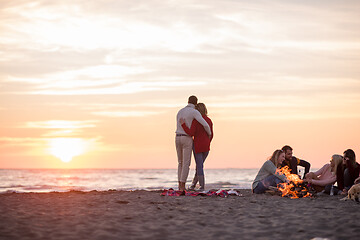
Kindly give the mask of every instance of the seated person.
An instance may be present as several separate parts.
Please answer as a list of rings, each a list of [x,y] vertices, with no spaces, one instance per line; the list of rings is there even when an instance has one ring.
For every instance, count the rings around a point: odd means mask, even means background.
[[[310,168],[310,163],[304,160],[302,160],[293,156],[293,150],[290,146],[286,145],[281,149],[284,151],[285,155],[285,159],[283,162],[281,167],[288,166],[292,174],[298,174],[297,165],[301,166],[305,168],[303,177],[302,177],[303,179],[308,172],[309,172]]]
[[[268,190],[270,186],[277,187],[278,184],[284,182],[288,182],[286,176],[278,172],[277,170],[281,165],[285,158],[285,153],[281,150],[276,150],[272,155],[270,159],[266,161],[260,169],[252,185],[252,192],[258,194],[263,193],[267,190]]]
[[[354,186],[355,181],[359,178],[360,168],[359,164],[356,162],[356,158],[355,153],[352,149],[347,149],[344,153],[344,162],[343,160],[344,168],[344,181],[345,193],[350,189],[353,184]]]
[[[325,164],[322,168],[315,172],[310,172],[305,175],[305,180],[303,181],[310,183],[315,189],[318,192],[325,190],[325,186],[329,185],[331,187],[336,181],[338,185],[338,190],[335,194],[340,191],[341,193],[344,186],[343,170],[342,166],[343,162],[343,157],[340,155],[334,154],[331,159],[329,163]]]

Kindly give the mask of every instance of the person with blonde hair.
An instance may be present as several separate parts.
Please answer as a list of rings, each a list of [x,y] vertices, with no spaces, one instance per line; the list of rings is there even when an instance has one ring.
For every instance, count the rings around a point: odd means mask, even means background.
[[[213,124],[211,120],[207,115],[207,109],[204,103],[197,103],[196,108],[201,114],[204,120],[209,124],[211,131],[211,136],[209,137],[204,128],[196,119],[193,120],[190,128],[187,127],[184,119],[180,119],[181,126],[187,134],[194,137],[193,142],[194,140],[193,152],[196,164],[196,170],[195,175],[193,179],[192,184],[189,188],[189,190],[194,190],[198,181],[200,185],[200,191],[205,190],[205,179],[203,167],[205,161],[209,153],[210,149],[210,143],[213,138]]]
[[[278,168],[280,168],[282,163],[285,159],[285,154],[283,150],[277,149],[279,150],[275,150],[270,159],[266,161],[260,169],[252,184],[252,192],[258,194],[265,193],[265,191],[269,189],[270,186],[277,187],[278,184],[284,182],[288,182],[288,180],[285,175],[281,174],[278,170]]]
[[[343,161],[343,157],[335,153],[331,158],[330,163],[325,164],[322,168],[315,172],[310,172],[305,175],[305,181],[311,184],[315,189],[315,190],[319,192],[324,190],[328,193],[330,192],[329,188],[331,188],[337,181],[337,187],[334,193],[335,194],[343,190],[344,186],[344,180]]]

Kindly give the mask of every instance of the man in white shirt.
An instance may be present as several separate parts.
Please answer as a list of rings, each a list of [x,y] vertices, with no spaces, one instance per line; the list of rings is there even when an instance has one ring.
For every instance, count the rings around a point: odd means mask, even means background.
[[[208,123],[204,120],[199,111],[196,110],[195,107],[197,103],[197,96],[190,96],[188,100],[188,104],[185,108],[180,109],[176,117],[177,121],[177,125],[175,142],[176,146],[178,161],[178,175],[179,191],[185,191],[185,186],[189,171],[191,160],[191,156],[193,145],[193,141],[192,137],[186,134],[182,127],[180,123],[180,118],[184,118],[186,126],[190,128],[192,123],[193,119],[196,119],[199,123],[203,125],[206,132],[211,136],[211,131]]]

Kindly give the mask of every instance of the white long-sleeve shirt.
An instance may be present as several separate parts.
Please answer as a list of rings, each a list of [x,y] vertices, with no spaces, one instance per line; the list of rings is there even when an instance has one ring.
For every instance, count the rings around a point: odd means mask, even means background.
[[[207,132],[210,137],[211,135],[211,130],[208,124],[201,115],[200,112],[195,109],[195,105],[190,103],[187,106],[179,110],[179,111],[176,117],[177,123],[176,135],[177,134],[183,134],[187,135],[180,123],[180,118],[183,118],[187,127],[190,128],[192,123],[193,119],[195,119],[203,126],[204,126],[205,131]]]

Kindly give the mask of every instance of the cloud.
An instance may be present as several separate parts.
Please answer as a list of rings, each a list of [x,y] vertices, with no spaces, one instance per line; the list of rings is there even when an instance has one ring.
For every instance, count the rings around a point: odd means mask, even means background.
[[[166,103],[158,102],[153,101],[155,102],[149,102],[129,103],[100,103],[102,104],[97,103],[89,104],[85,107],[82,108],[88,110],[92,111],[95,110],[114,109],[123,108],[128,109],[149,108],[162,108],[160,109],[169,108],[175,108],[180,107],[184,105],[183,103],[175,102],[171,102],[167,101]]]
[[[23,124],[16,126],[16,128],[27,129],[25,128],[34,129],[42,129],[47,130],[40,135],[43,137],[51,137],[55,138],[60,137],[71,137],[84,135],[84,131],[81,129],[90,128],[96,128],[99,120],[72,121],[71,121],[65,120],[50,120],[46,121],[35,121],[27,122]]]
[[[37,50],[27,48],[27,45],[17,45],[1,44],[0,42],[0,47],[3,51],[3,54],[0,54],[0,77],[7,79],[8,77],[19,78],[36,78],[61,72],[69,72],[74,71],[92,66],[102,65],[104,62],[104,56],[109,55],[110,50],[101,49],[82,51],[75,50],[72,48],[66,48],[54,47],[50,49],[44,48]]]
[[[44,137],[67,137],[76,136],[80,136],[81,132],[82,131],[70,129],[64,129],[66,130],[51,131],[41,135]]]
[[[71,141],[74,139],[81,141],[88,146],[87,151],[93,151],[108,152],[117,151],[125,149],[127,145],[123,145],[105,144],[103,141],[102,137],[85,138],[63,137],[46,137],[42,138],[30,137],[0,137],[0,149],[7,149],[7,153],[18,154],[24,154],[24,152],[20,153],[15,150],[19,149],[23,149],[27,155],[36,155],[40,153],[44,154],[51,145],[52,141],[57,141],[58,139],[63,140],[67,140]]]
[[[148,74],[153,71],[139,66],[131,66],[122,65],[108,64],[104,65],[90,66],[73,70],[63,71],[39,75],[34,75],[34,77],[26,77],[6,76],[3,81],[7,86],[9,90],[4,92],[16,94],[29,94],[52,95],[85,95],[118,94],[125,94],[149,91],[164,91],[172,88],[183,87],[200,86],[206,84],[204,80],[190,81],[180,77],[174,76],[165,77],[154,74]],[[11,88],[11,84],[17,83],[28,83],[23,88],[27,87],[26,91],[22,91],[18,88]],[[9,89],[16,89],[15,91]]]
[[[49,120],[49,121],[29,122],[27,122],[24,127],[23,125],[22,127],[29,128],[37,128],[56,129],[75,129],[88,128],[92,128],[96,127],[97,120],[76,121],[58,120]]]
[[[2,51],[1,57],[0,76],[5,85],[2,92],[9,94],[70,95],[100,95],[133,94],[146,92],[177,91],[190,87],[197,88],[214,85],[218,82],[236,89],[243,79],[253,79],[254,74],[263,73],[262,78],[269,81],[268,76],[272,74],[287,75],[303,78],[310,73],[328,77],[343,74],[353,75],[357,73],[354,67],[359,61],[359,55],[354,53],[360,50],[357,13],[358,3],[351,1],[352,8],[343,3],[341,8],[333,3],[327,3],[325,9],[318,3],[275,1],[270,4],[247,2],[238,3],[233,1],[210,1],[203,3],[188,1],[180,6],[171,2],[148,1],[144,2],[112,1],[92,2],[78,1],[61,3],[16,1],[11,4],[3,4],[0,42]],[[18,82],[27,83],[22,88],[13,84]]]
[[[172,27],[160,25],[159,22],[147,21],[147,8],[156,9],[153,4],[141,4],[146,7],[143,8],[137,4],[133,4],[129,7],[135,10],[129,11],[128,4],[123,2],[114,6],[112,2],[97,4],[90,4],[83,2],[69,2],[66,4],[49,4],[40,1],[36,3],[14,5],[4,9],[3,12],[8,15],[13,16],[9,22],[17,26],[16,31],[5,24],[4,29],[13,35],[23,35],[27,38],[7,38],[6,44],[22,44],[27,42],[27,46],[38,49],[42,46],[54,46],[71,47],[84,49],[107,48],[132,48],[137,49],[152,46],[157,46],[170,48],[178,50],[191,49],[199,43],[205,41],[204,37],[187,30],[189,26],[185,25],[180,22],[178,27],[171,21]],[[164,13],[175,6],[164,4],[165,8],[158,9],[160,13]],[[104,10],[107,14],[98,11],[99,7]],[[157,15],[151,14],[152,18]],[[23,21],[16,21],[16,19]]]
[[[144,92],[151,91],[165,91],[174,86],[187,86],[202,85],[202,83],[190,82],[192,83],[177,83],[151,82],[131,82],[108,87],[102,87],[87,89],[80,88],[76,89],[71,89],[70,90],[71,86],[67,87],[70,89],[54,89],[36,90],[28,92],[28,94],[41,95],[108,95],[127,94],[131,94]]]
[[[93,112],[92,114],[101,116],[112,117],[143,117],[155,115],[161,114],[161,112],[140,111],[124,111],[118,112],[114,111],[110,112],[111,111],[107,112]]]
[[[21,146],[30,147],[43,147],[43,146],[46,141],[47,140],[42,138],[26,137],[0,137],[0,143],[1,148],[10,147],[17,147]]]
[[[146,97],[147,102],[157,95],[166,96],[174,102],[173,95],[186,94],[191,89],[214,97],[221,106],[261,106],[260,99],[264,96],[270,100],[262,105],[275,104],[296,106],[304,104],[303,97],[316,102],[323,97],[327,99],[341,90],[349,101],[356,102],[359,97],[356,92],[359,88],[359,73],[356,67],[359,63],[360,38],[358,12],[360,5],[357,1],[334,2],[272,1],[269,5],[266,1],[254,2],[218,1],[212,0],[205,2],[187,1],[180,6],[174,2],[150,1],[107,1],[98,2],[68,1],[60,3],[45,1],[13,1],[1,4],[0,39],[0,80],[2,84],[1,94],[60,96],[122,95]],[[113,111],[123,115],[123,108],[95,111],[108,115]],[[226,102],[227,96],[235,96],[236,94],[245,96],[249,99],[236,99],[231,103]],[[286,102],[280,103],[276,95],[285,95]],[[135,112],[154,111],[138,107]]]

